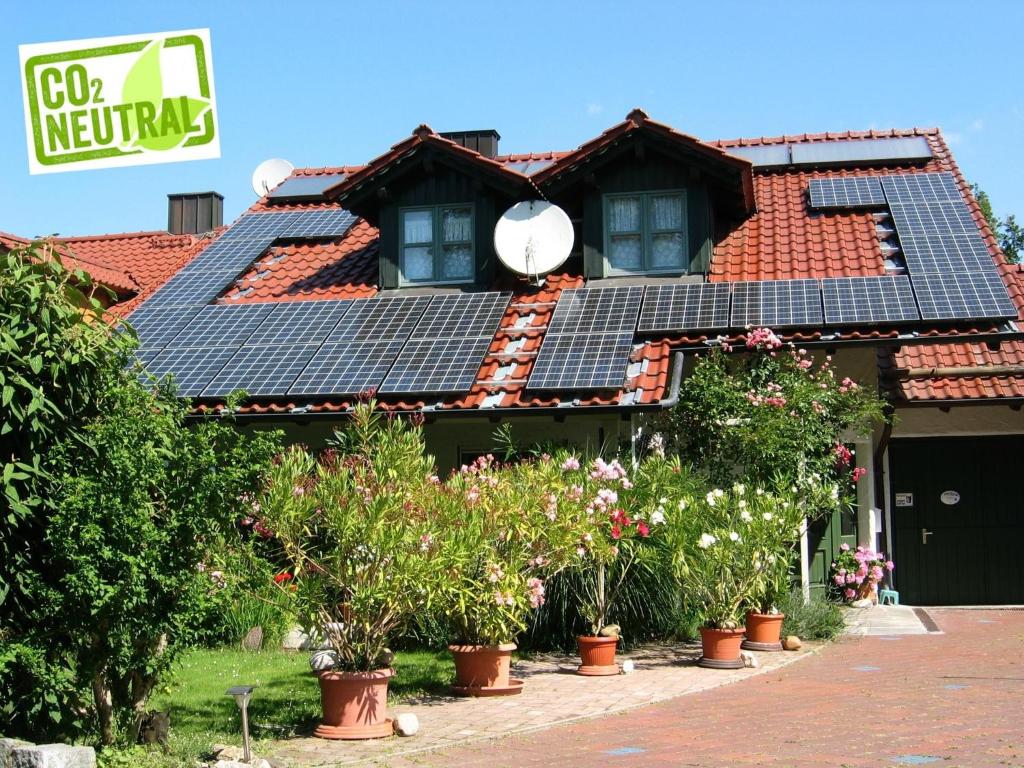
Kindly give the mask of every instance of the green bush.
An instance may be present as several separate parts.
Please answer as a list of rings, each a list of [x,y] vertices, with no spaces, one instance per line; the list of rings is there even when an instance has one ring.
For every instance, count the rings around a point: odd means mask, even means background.
[[[818,592],[813,593],[809,602],[804,601],[802,590],[794,589],[779,607],[785,615],[782,631],[783,635],[795,635],[805,640],[830,640],[840,635],[844,628],[843,610]]]

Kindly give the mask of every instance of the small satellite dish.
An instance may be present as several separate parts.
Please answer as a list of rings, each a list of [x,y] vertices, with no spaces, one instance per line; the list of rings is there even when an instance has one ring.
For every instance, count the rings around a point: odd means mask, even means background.
[[[510,270],[523,275],[539,277],[550,272],[562,264],[569,257],[574,241],[573,225],[564,210],[550,202],[538,200],[530,200],[516,203],[502,215],[495,226],[494,243],[498,257]]]
[[[261,162],[254,171],[252,177],[252,186],[255,193],[261,197],[277,186],[291,175],[294,167],[291,163],[283,159],[272,158]]]

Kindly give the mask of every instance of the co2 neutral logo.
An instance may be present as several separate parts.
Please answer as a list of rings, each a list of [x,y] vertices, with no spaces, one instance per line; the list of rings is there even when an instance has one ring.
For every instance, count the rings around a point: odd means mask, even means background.
[[[215,158],[220,156],[209,29],[161,33],[20,46],[29,163],[32,174]]]

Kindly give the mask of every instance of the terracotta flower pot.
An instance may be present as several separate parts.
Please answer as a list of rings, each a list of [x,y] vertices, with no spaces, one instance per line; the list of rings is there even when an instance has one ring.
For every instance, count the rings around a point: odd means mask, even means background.
[[[745,638],[740,647],[744,649],[769,652],[782,651],[783,647],[780,640],[784,614],[766,614],[750,611],[746,617]]]
[[[328,739],[362,739],[379,738],[392,735],[393,731],[392,719],[386,717],[387,693],[389,680],[395,673],[393,669],[388,668],[367,672],[349,672],[327,671],[318,673],[321,695],[323,718],[314,731],[314,735]]]
[[[870,599],[873,604],[877,604],[878,600],[877,583],[870,580],[871,579],[866,579],[857,589],[856,600]]]
[[[735,669],[744,667],[743,661],[740,657],[740,647],[744,634],[744,628],[730,629],[718,629],[702,627],[700,630],[703,654],[698,662],[699,666],[721,669]]]
[[[580,636],[577,639],[580,656],[582,662],[577,671],[580,675],[591,676],[600,676],[615,675],[620,672],[620,668],[615,662],[615,655],[618,641],[618,637]]]
[[[457,695],[476,696],[494,696],[518,694],[522,689],[523,681],[510,678],[511,653],[517,647],[513,642],[495,646],[473,645],[450,645],[449,649],[453,656],[455,665],[456,679],[452,689]]]

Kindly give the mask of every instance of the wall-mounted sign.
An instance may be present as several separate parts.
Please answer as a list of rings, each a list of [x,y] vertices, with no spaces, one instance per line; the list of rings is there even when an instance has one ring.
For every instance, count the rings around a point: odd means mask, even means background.
[[[895,493],[895,507],[913,507],[913,493]]]
[[[951,506],[957,504],[960,500],[960,495],[957,491],[951,490],[947,490],[940,495],[940,499],[943,504]]]

